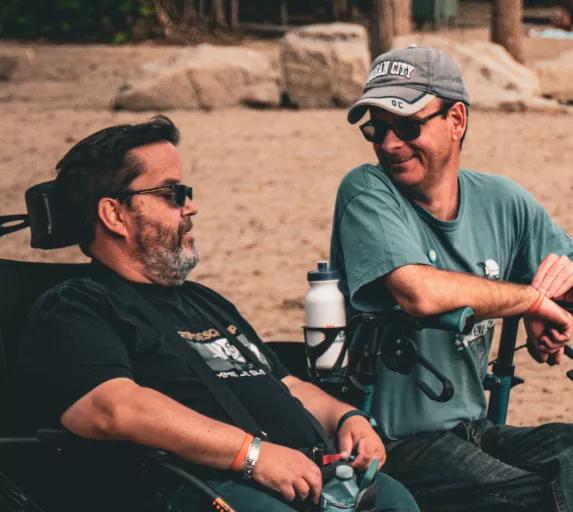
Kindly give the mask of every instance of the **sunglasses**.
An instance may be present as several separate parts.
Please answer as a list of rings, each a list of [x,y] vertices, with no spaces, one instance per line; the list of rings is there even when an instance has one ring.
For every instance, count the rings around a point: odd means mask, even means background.
[[[191,200],[193,199],[193,188],[182,184],[173,184],[164,186],[146,189],[131,191],[127,191],[121,194],[118,198],[122,201],[128,199],[134,195],[139,195],[152,194],[161,196],[167,199],[180,208],[184,207],[187,197]]]
[[[383,142],[389,129],[391,129],[399,139],[406,142],[411,141],[419,137],[421,132],[421,127],[426,123],[433,118],[446,113],[452,106],[446,106],[433,113],[421,119],[399,118],[392,123],[386,121],[375,119],[369,121],[361,125],[360,129],[364,137],[370,142],[379,144]]]

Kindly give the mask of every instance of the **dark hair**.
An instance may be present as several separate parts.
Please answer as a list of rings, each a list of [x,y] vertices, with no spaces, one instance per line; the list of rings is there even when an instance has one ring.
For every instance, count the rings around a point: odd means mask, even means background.
[[[454,104],[458,102],[458,100],[454,100],[445,98],[440,98],[442,108],[447,108],[448,110],[452,108]],[[460,150],[461,150],[467,131],[469,124],[469,106],[465,102],[467,121],[465,130],[460,141]],[[446,118],[448,114],[447,111],[442,114],[442,118]]]
[[[59,162],[56,167],[58,173],[55,183],[55,195],[58,208],[65,220],[67,226],[73,233],[84,253],[89,256],[89,246],[93,240],[98,216],[97,211],[99,200],[103,197],[116,197],[128,188],[129,184],[143,172],[140,162],[128,153],[131,149],[154,142],[166,141],[176,145],[179,141],[179,131],[169,118],[159,115],[144,123],[119,125],[106,128],[88,136],[73,146]]]

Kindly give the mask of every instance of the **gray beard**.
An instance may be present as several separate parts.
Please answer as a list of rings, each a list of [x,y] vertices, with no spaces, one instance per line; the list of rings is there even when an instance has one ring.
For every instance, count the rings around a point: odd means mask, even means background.
[[[184,250],[182,245],[183,237],[192,228],[192,222],[190,216],[184,219],[177,230],[170,230],[159,222],[147,218],[139,212],[136,216],[137,233],[135,237],[136,247],[133,255],[142,265],[146,274],[152,282],[166,286],[179,286],[185,281],[187,276],[199,261],[198,253],[194,247],[189,251]]]

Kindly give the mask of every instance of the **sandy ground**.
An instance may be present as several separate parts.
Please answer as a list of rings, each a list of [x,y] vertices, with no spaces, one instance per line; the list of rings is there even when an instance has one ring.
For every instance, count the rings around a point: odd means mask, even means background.
[[[303,297],[307,289],[306,273],[318,260],[327,258],[334,198],[338,183],[350,168],[374,158],[369,146],[360,136],[357,129],[345,123],[345,110],[273,111],[231,109],[212,113],[177,111],[168,113],[182,130],[181,152],[186,163],[188,182],[194,186],[200,211],[196,219],[196,236],[203,261],[191,277],[223,293],[237,305],[265,339],[302,339]],[[0,132],[0,214],[25,212],[23,193],[30,185],[53,178],[55,163],[74,142],[99,128],[122,122],[140,122],[155,113],[112,113],[108,107],[113,95],[131,67],[169,52],[173,48],[147,45],[123,47],[30,45],[0,42],[0,49],[30,47],[36,52],[36,66],[32,78],[21,82],[0,82],[0,109],[2,125]],[[529,189],[568,233],[573,234],[572,116],[525,113],[508,114],[473,112],[463,155],[463,166],[507,175]],[[522,351],[518,357],[518,373],[528,381],[514,392],[509,420],[516,425],[551,421],[573,421],[573,383],[564,377],[564,370],[573,368],[573,360],[560,368],[539,367]],[[80,261],[84,259],[76,249],[45,252],[30,249],[28,232],[5,237],[0,244],[0,257],[52,261]],[[526,51],[531,60],[553,56],[573,47],[573,41],[527,40]],[[484,30],[449,32],[455,38],[486,37]],[[249,44],[275,51],[268,42]]]

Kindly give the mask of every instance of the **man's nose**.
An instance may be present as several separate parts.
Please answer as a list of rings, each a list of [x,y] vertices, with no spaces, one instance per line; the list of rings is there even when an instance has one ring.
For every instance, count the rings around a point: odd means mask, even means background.
[[[404,142],[397,136],[392,128],[388,128],[382,140],[377,146],[384,152],[389,152],[403,146]]]
[[[182,215],[185,216],[192,216],[198,213],[199,210],[195,201],[188,198],[186,198],[185,203],[181,211]]]

